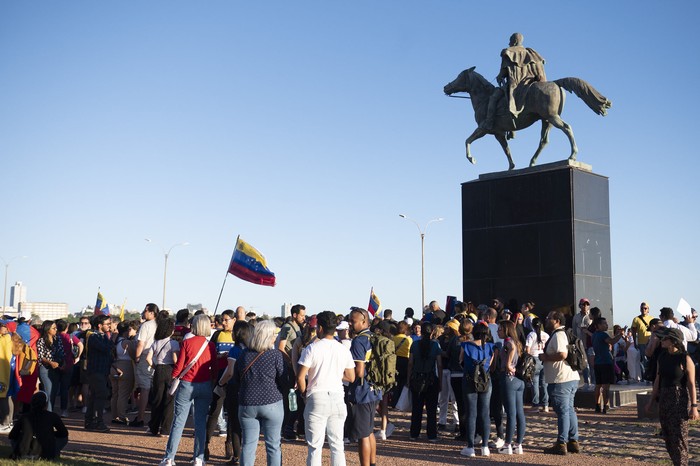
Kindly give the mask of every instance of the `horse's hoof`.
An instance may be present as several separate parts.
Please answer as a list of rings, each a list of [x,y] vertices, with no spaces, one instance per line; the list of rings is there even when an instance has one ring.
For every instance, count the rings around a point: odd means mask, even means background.
[[[533,167],[537,164],[536,163],[535,161],[531,161],[529,165],[529,167]]]
[[[509,167],[508,171],[509,170],[513,170],[515,167],[515,165],[514,164],[510,164]]]
[[[472,164],[476,164],[476,160],[475,158],[471,156],[467,156],[468,161]]]

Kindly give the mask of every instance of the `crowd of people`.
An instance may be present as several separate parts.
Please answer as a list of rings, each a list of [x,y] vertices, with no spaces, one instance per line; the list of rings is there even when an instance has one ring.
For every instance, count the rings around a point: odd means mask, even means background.
[[[332,465],[345,466],[345,445],[355,442],[362,466],[377,465],[377,445],[393,435],[392,409],[410,411],[409,440],[418,440],[423,430],[429,443],[449,435],[464,443],[461,456],[523,455],[528,411],[555,412],[557,421],[556,441],[544,453],[563,455],[580,452],[577,412],[574,402],[577,391],[594,391],[597,413],[608,414],[610,384],[648,383],[653,394],[648,410],[659,404],[661,435],[674,465],[688,464],[688,420],[698,419],[696,381],[698,331],[694,309],[679,322],[670,308],[662,308],[655,319],[644,302],[629,329],[615,325],[609,333],[607,321],[586,298],[579,300],[579,311],[570,318],[556,310],[539,317],[530,301],[512,313],[499,298],[485,305],[457,302],[449,316],[434,300],[418,317],[410,307],[398,322],[389,308],[374,316],[364,309],[353,307],[347,315],[325,311],[308,316],[304,305],[293,305],[289,318],[260,319],[242,308],[228,309],[213,318],[200,311],[179,310],[174,317],[151,302],[146,305],[139,320],[122,322],[110,315],[81,316],[79,323],[0,321],[0,375],[6,369],[11,383],[0,385],[0,432],[9,433],[15,458],[31,456],[56,459],[68,442],[68,432],[61,419],[70,411],[83,411],[85,430],[109,433],[108,423],[146,430],[147,435],[168,437],[161,466],[173,465],[189,415],[194,421],[193,465],[203,465],[210,459],[209,447],[214,437],[225,437],[225,464],[254,466],[260,433],[264,439],[267,465],[282,466],[282,442],[305,441],[308,447],[307,465],[320,466],[324,442],[328,442]],[[582,342],[587,366],[579,371],[570,361],[578,338]],[[447,433],[450,412],[454,433]]]

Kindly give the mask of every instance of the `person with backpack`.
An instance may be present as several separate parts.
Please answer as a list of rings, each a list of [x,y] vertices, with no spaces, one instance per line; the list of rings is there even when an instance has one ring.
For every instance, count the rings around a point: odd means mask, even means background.
[[[353,421],[349,433],[351,438],[358,439],[358,453],[361,466],[368,466],[376,464],[376,440],[373,434],[374,426],[374,415],[377,404],[382,398],[383,392],[372,384],[373,380],[368,375],[369,363],[374,349],[371,343],[370,320],[368,312],[361,308],[353,308],[350,314],[350,325],[355,335],[351,344],[351,354],[355,364],[355,381],[349,387],[350,414]]]
[[[472,331],[473,340],[464,342],[460,355],[460,359],[464,368],[464,376],[462,380],[464,397],[467,414],[466,419],[467,427],[466,431],[467,445],[460,452],[461,456],[475,457],[475,436],[478,422],[482,443],[481,452],[482,456],[490,456],[488,441],[490,433],[490,418],[489,413],[492,388],[489,374],[489,370],[494,358],[494,344],[486,341],[490,332],[489,327],[483,322],[479,322],[474,327]]]
[[[566,360],[569,353],[569,338],[566,333],[564,316],[559,311],[552,311],[547,315],[545,326],[550,336],[543,353],[539,355],[539,359],[544,363],[544,374],[548,387],[550,402],[557,416],[557,440],[553,446],[544,449],[544,453],[562,455],[580,452],[580,446],[578,442],[578,420],[574,405],[574,400],[580,379],[578,371],[573,369]]]
[[[516,328],[516,324],[511,321],[503,320],[499,323],[498,334],[504,340],[503,347],[499,354],[500,360],[499,376],[501,380],[502,397],[507,417],[507,424],[505,441],[504,445],[496,450],[501,454],[523,454],[522,445],[526,427],[525,415],[523,405],[523,397],[525,382],[516,376],[516,367],[523,354],[522,348]],[[516,443],[512,443],[513,437],[516,432],[516,423],[517,427]]]
[[[549,397],[547,387],[548,386],[543,373],[543,362],[539,359],[539,355],[543,353],[546,344],[549,338],[549,334],[542,329],[542,324],[539,318],[537,317],[531,320],[533,330],[529,333],[526,339],[525,351],[534,357],[536,365],[532,378],[532,388],[533,392],[532,401],[532,409],[542,412],[549,412]]]
[[[410,427],[410,436],[411,440],[417,440],[421,429],[423,408],[425,405],[427,420],[427,431],[428,441],[433,443],[437,442],[437,412],[438,396],[441,390],[441,378],[436,374],[442,374],[442,351],[437,341],[431,338],[434,325],[424,321],[421,326],[422,339],[412,346],[409,359],[408,372],[409,387],[412,397],[412,409]]]

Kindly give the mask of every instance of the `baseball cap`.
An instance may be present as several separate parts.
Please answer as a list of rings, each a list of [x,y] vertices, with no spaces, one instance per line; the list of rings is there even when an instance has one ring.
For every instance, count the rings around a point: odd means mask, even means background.
[[[349,328],[349,324],[347,321],[343,320],[337,325],[336,330],[348,330]]]
[[[581,298],[579,302],[579,306],[581,306],[583,304],[589,304],[590,306],[590,301],[586,298]]]

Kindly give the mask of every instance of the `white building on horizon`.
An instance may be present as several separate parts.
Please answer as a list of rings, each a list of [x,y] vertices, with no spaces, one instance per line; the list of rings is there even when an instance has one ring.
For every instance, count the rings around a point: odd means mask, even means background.
[[[22,284],[24,283],[17,281],[10,289],[10,295],[9,306],[16,309],[18,308],[20,303],[27,301],[26,297],[27,293],[27,288]]]
[[[67,303],[35,302],[20,302],[19,305],[18,317],[24,317],[28,319],[34,314],[43,320],[53,320],[65,318],[69,315],[69,307]]]

